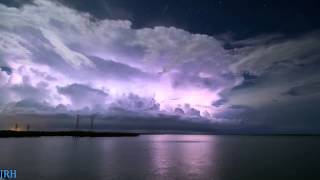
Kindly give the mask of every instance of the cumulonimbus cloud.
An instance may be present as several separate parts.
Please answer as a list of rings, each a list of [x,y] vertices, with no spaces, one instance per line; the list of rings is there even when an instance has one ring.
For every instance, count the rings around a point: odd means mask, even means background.
[[[7,104],[28,100],[68,111],[87,108],[97,108],[107,113],[108,108],[121,108],[132,111],[151,111],[168,112],[182,116],[203,116],[211,119],[215,114],[220,117],[234,107],[262,108],[272,106],[274,102],[288,104],[301,100],[294,100],[282,94],[303,81],[306,83],[313,82],[319,77],[319,32],[311,32],[292,39],[279,34],[256,37],[239,41],[229,40],[230,48],[224,49],[224,42],[212,36],[201,34],[195,34],[173,27],[160,27],[133,29],[130,21],[126,20],[95,19],[92,15],[75,10],[55,1],[34,0],[33,2],[16,7],[10,7],[0,4],[0,90],[1,104],[8,108]],[[182,108],[187,104],[191,106],[188,111]],[[249,117],[239,114],[238,119]],[[318,93],[312,93],[315,97]]]

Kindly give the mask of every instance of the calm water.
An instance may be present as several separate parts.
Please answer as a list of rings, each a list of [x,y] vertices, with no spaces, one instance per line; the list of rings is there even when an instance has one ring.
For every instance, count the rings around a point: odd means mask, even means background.
[[[18,179],[31,180],[100,180],[109,179],[126,180],[159,179],[163,180],[174,179],[188,180],[189,179],[211,180],[232,179],[256,180],[267,179],[320,179],[320,138],[316,137],[254,136],[217,136],[183,135],[154,135],[150,136],[111,138],[74,138],[70,137],[44,138],[20,138],[0,139],[0,168],[16,168]]]

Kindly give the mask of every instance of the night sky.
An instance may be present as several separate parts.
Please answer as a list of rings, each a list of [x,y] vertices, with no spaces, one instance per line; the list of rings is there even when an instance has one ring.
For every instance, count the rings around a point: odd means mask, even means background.
[[[184,0],[177,0],[173,1],[167,0],[152,1],[144,0],[135,1],[111,0],[98,0],[91,3],[84,3],[81,1],[71,1],[65,0],[64,3],[81,11],[88,12],[96,18],[101,19],[109,18],[112,19],[126,19],[132,21],[132,28],[139,28],[159,26],[164,26],[168,27],[172,26],[183,29],[189,32],[194,33],[207,34],[213,36],[225,33],[231,33],[238,38],[245,38],[261,34],[272,33],[284,33],[287,35],[295,35],[319,28],[320,23],[318,19],[319,15],[319,2],[315,1],[265,0],[258,1],[252,0],[237,1],[233,0],[204,0],[200,1]]]
[[[77,0],[35,1],[3,0],[0,4],[0,128],[8,128],[12,122],[20,120],[26,123],[37,123],[47,128],[58,128],[71,127],[75,115],[88,116],[95,114],[101,122],[100,129],[109,128],[120,128],[128,130],[139,130],[212,132],[217,131],[316,133],[320,132],[320,30],[320,1],[268,0],[245,0],[241,1],[223,0],[192,1],[188,0],[127,1],[123,0],[97,0],[87,1]]]

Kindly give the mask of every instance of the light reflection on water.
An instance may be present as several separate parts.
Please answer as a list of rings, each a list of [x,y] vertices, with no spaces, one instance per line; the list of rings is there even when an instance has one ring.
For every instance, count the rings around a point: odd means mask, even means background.
[[[68,137],[34,138],[0,138],[0,168],[17,168],[17,178],[25,180],[37,180],[75,179],[80,180],[90,179],[94,180],[115,179],[160,179],[181,179],[185,180],[192,179],[198,179],[202,180],[211,179],[287,179],[320,179],[319,167],[320,157],[318,153],[320,149],[320,142],[318,137],[282,137],[272,136],[268,137],[258,136],[213,136],[191,135],[155,135],[151,136],[111,138],[74,138]]]
[[[161,136],[151,137],[152,157],[153,169],[155,173],[161,177],[180,177],[186,174],[189,178],[194,177],[200,177],[206,175],[207,167],[210,167],[212,172],[214,170],[213,166],[214,162],[212,159],[214,155],[214,147],[215,139],[210,138],[210,136],[190,135],[180,135],[175,136],[169,135],[165,135]]]

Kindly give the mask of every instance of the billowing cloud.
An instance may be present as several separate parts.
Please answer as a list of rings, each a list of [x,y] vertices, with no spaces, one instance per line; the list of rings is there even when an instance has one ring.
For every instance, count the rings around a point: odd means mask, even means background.
[[[0,71],[0,85],[2,86],[8,83],[9,77],[8,73],[4,71]]]
[[[76,11],[56,2],[48,1],[34,1],[34,4],[26,4],[19,8],[9,8],[0,4],[1,12],[1,54],[5,63],[14,69],[11,82],[12,86],[23,82],[23,78],[28,78],[30,86],[35,87],[39,83],[43,84],[47,83],[46,89],[50,89],[49,96],[54,97],[55,101],[50,101],[53,105],[71,103],[55,89],[56,86],[63,87],[72,84],[86,84],[94,89],[102,90],[106,89],[110,90],[110,96],[119,96],[132,93],[154,98],[163,108],[167,105],[188,103],[194,106],[201,104],[200,97],[195,97],[198,90],[201,97],[203,89],[207,89],[206,94],[213,98],[208,100],[205,105],[210,106],[210,102],[215,98],[219,83],[213,84],[212,80],[225,81],[219,74],[220,72],[214,72],[204,66],[209,62],[212,68],[225,66],[232,58],[222,47],[219,41],[210,36],[190,33],[181,29],[160,27],[132,30],[130,21],[122,20],[109,20],[93,21],[90,15]],[[75,98],[70,98],[71,92],[68,97],[73,103],[72,107],[81,109],[85,101],[74,103]],[[190,90],[190,94],[184,90],[185,86]],[[170,99],[178,99],[173,104]],[[197,67],[190,71],[190,66]],[[183,75],[189,70],[189,75]],[[189,95],[190,98],[180,97]]]
[[[107,93],[101,90],[98,90],[85,85],[79,84],[72,84],[65,87],[57,87],[59,93],[69,98],[73,107],[80,108],[84,108],[86,107],[91,108],[97,105],[105,105],[108,95]]]
[[[119,98],[114,102],[111,104],[111,108],[114,109],[122,109],[134,111],[155,111],[159,111],[160,110],[159,106],[160,106],[155,100],[154,98],[147,98],[141,97],[137,95],[131,93],[127,95],[125,95]]]

